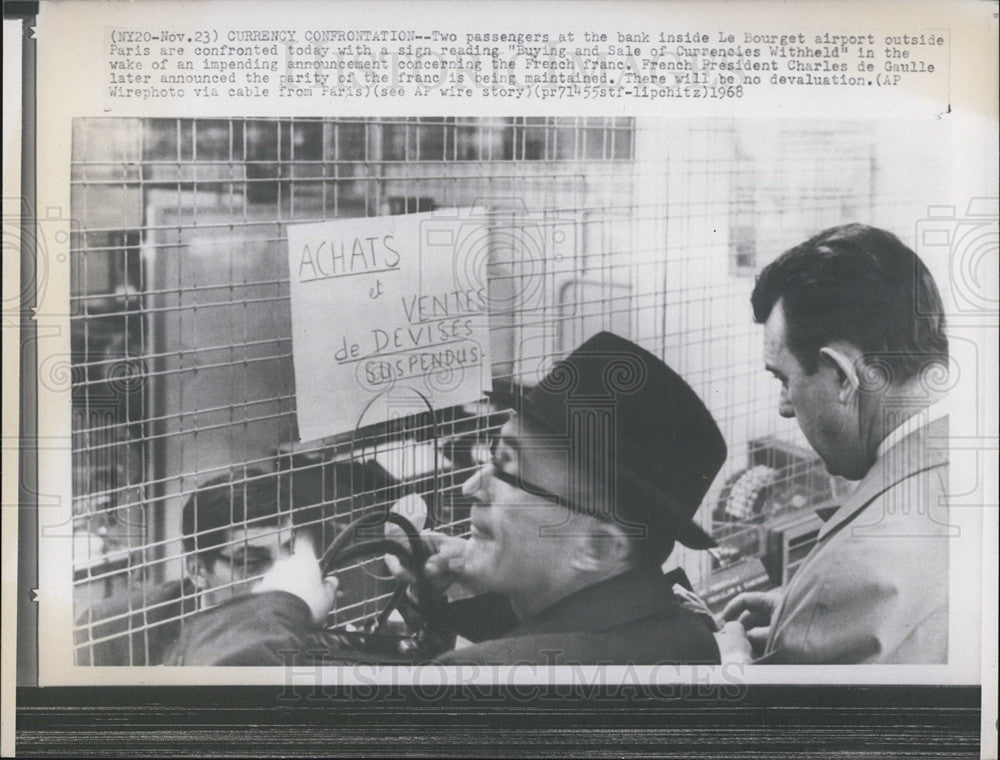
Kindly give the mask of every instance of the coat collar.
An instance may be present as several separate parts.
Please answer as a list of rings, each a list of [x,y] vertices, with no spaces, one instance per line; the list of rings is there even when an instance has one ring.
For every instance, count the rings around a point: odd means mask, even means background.
[[[948,416],[940,416],[912,429],[903,438],[898,438],[885,449],[880,451],[875,463],[846,501],[830,515],[820,530],[818,537],[820,541],[847,522],[861,509],[880,494],[919,471],[948,463]]]
[[[604,630],[646,617],[671,603],[674,597],[669,579],[657,568],[631,570],[582,589],[562,599],[536,615],[521,622],[509,635],[516,636],[568,632],[594,632]]]
[[[951,398],[947,396],[912,415],[890,432],[879,446],[877,450],[877,455],[882,458],[891,448],[918,429],[929,425],[943,418],[948,417],[951,411]]]

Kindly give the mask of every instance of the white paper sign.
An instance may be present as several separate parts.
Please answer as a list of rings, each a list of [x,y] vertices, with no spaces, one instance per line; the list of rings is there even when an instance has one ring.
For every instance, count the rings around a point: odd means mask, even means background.
[[[290,225],[287,231],[288,242],[293,351],[299,434],[302,440],[313,440],[414,413],[478,400],[490,385],[487,288],[485,265],[489,248],[489,230],[479,208]],[[478,274],[467,266],[470,260],[484,262]]]

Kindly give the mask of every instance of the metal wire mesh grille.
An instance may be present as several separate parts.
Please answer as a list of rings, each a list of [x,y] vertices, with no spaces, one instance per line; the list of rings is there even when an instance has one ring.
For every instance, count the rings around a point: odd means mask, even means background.
[[[468,514],[459,486],[473,472],[484,442],[505,416],[484,403],[435,412],[401,407],[398,418],[321,441],[297,440],[285,224],[481,205],[490,213],[489,320],[494,382],[534,383],[556,358],[602,328],[627,336],[667,360],[707,402],[729,443],[730,459],[701,513],[724,541],[716,558],[679,553],[678,559],[705,590],[727,569],[765,552],[762,521],[831,497],[830,484],[789,424],[774,415],[776,391],[764,376],[748,306],[753,274],[777,253],[830,224],[861,220],[892,228],[892,218],[914,218],[922,198],[879,191],[880,130],[868,124],[751,124],[729,120],[658,122],[621,118],[394,119],[77,119],[73,133],[72,349],[75,597],[79,662],[153,664],[185,615],[246,587],[285,546],[291,525],[315,527],[319,542],[355,515],[416,493],[428,503],[435,528],[461,534]],[[361,621],[392,591],[379,560],[345,569],[337,622]],[[209,514],[206,484],[217,482],[223,530],[184,523],[184,512]],[[738,479],[755,466],[760,484]]]

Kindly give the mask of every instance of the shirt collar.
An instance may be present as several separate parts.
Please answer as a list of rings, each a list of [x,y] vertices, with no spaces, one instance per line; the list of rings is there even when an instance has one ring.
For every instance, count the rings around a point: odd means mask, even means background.
[[[949,415],[950,409],[949,399],[947,396],[912,415],[891,431],[877,448],[877,457],[881,458],[895,445],[916,430]]]

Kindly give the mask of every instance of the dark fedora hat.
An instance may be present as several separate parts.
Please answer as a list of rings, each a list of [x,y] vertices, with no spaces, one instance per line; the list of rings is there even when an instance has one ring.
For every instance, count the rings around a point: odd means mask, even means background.
[[[512,408],[543,439],[539,456],[525,456],[525,473],[548,451],[563,448],[562,461],[574,470],[570,508],[582,493],[585,512],[598,502],[646,531],[659,545],[672,546],[675,540],[690,548],[703,549],[717,545],[692,519],[726,458],[727,448],[713,417],[689,385],[659,358],[632,342],[606,331],[595,335],[554,366],[537,386],[518,392],[496,390],[487,394],[495,403]]]

